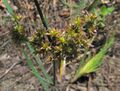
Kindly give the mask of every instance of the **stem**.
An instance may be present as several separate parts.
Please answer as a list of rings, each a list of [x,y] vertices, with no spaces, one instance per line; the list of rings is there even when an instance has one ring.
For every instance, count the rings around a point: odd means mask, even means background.
[[[46,29],[47,30],[48,30],[48,26],[46,22],[41,9],[39,5],[38,0],[34,0],[34,2],[36,6],[40,17],[43,25]],[[48,35],[47,34],[47,38],[45,37],[46,40],[48,37],[48,41],[52,43],[52,38]]]
[[[39,6],[38,0],[34,0],[34,2],[35,4],[41,19],[43,25],[46,29],[47,30],[48,30],[48,26],[43,15],[41,8]],[[56,63],[54,59],[53,60],[53,84],[55,87],[56,81],[55,82],[56,79],[56,65],[55,67]],[[53,41],[52,43],[53,39],[49,36],[47,36],[49,41],[49,43],[50,41],[53,46]]]
[[[54,87],[56,83],[56,63],[54,58],[53,60],[53,83]]]
[[[39,14],[44,27],[45,27],[47,31],[48,27],[48,26],[46,22],[41,9],[39,5],[38,0],[34,0],[34,2],[37,8]]]
[[[87,11],[91,11],[93,8],[97,8],[95,7],[102,1],[98,0],[94,0],[92,4],[87,7]]]

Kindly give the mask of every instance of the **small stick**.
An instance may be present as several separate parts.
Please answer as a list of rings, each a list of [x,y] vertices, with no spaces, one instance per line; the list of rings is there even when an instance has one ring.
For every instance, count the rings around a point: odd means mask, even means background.
[[[56,83],[56,63],[54,58],[53,60],[53,84],[55,87]]]
[[[17,62],[13,64],[10,68],[6,70],[2,76],[0,76],[0,80],[1,79],[11,71],[16,65],[20,64],[20,62]]]

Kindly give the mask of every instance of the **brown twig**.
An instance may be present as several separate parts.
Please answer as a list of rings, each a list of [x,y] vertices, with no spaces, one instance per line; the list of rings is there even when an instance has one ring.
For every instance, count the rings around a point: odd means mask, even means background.
[[[20,62],[17,62],[15,63],[3,73],[4,74],[0,76],[0,80],[1,79],[11,71],[16,65],[20,64]]]
[[[53,60],[53,84],[55,87],[56,83],[56,63],[54,59]]]

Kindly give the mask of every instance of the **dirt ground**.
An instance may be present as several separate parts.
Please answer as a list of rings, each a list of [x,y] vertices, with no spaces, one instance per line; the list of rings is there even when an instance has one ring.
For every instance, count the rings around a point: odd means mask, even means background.
[[[42,91],[40,85],[38,81],[31,72],[29,68],[24,64],[18,64],[17,66],[18,61],[22,59],[21,58],[25,61],[23,56],[21,54],[20,50],[20,46],[19,46],[13,41],[12,36],[10,32],[12,28],[13,25],[9,18],[11,16],[5,11],[7,10],[0,9],[0,91]],[[104,63],[96,73],[94,79],[92,79],[89,83],[87,82],[79,82],[72,84],[67,85],[63,84],[59,84],[58,89],[59,87],[59,91],[120,91],[120,4],[116,2],[115,7],[115,11],[109,16],[107,18],[105,30],[112,31],[116,31],[116,40],[113,46],[109,51],[107,55],[104,59]],[[12,0],[16,2],[11,4],[13,8],[16,13],[21,14],[23,18],[24,19],[19,22],[22,24],[24,24],[28,33],[31,30],[38,29],[42,27],[41,23],[40,23],[38,14],[36,13],[35,6],[32,2],[32,0],[23,0],[25,1],[19,0],[18,1]],[[66,18],[61,17],[62,13],[64,13],[64,9],[60,3],[58,3],[58,5],[56,9],[55,10],[50,7],[52,7],[52,3],[48,0],[46,0],[48,2],[43,2],[41,6],[45,9],[44,11],[48,19],[49,18],[50,18],[49,22],[51,22],[50,26],[58,27],[59,28],[64,28],[67,24],[66,20],[67,22],[69,18],[70,17]],[[34,14],[37,14],[36,21],[38,25],[33,25],[33,20]],[[5,75],[3,74],[8,71],[10,69],[9,73]],[[68,10],[65,14],[66,16],[67,12],[69,17],[69,11]],[[15,66],[12,69],[11,68],[10,70],[11,66]],[[41,0],[41,2],[44,1],[44,0]],[[49,7],[48,4],[45,3],[49,3]],[[46,11],[50,10],[49,11],[49,12]],[[89,86],[86,85],[89,84]],[[26,2],[29,1],[31,2]]]

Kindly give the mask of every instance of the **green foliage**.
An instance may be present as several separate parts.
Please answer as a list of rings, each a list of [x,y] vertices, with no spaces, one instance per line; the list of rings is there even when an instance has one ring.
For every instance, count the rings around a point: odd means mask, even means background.
[[[9,13],[13,16],[14,16],[14,13],[12,7],[9,5],[8,0],[2,0],[2,1],[5,5]]]
[[[104,27],[105,27],[105,18],[107,15],[112,13],[114,9],[114,7],[109,7],[103,6],[99,9],[93,9],[93,11],[92,12],[96,15],[97,19],[96,18],[95,25],[96,25],[101,28]]]
[[[26,36],[24,34],[25,30],[24,32],[24,28],[23,25],[19,24],[19,19],[20,21],[21,17],[16,15],[13,10],[9,3],[8,4],[8,0],[2,0],[2,1],[6,7],[8,12],[9,12],[12,17],[11,19],[12,19],[14,25],[12,33],[13,36],[12,36],[15,41],[18,42],[22,42],[27,40]]]
[[[112,13],[114,9],[114,7],[110,7],[102,6],[100,10],[100,14],[104,16],[105,16]]]
[[[75,82],[76,80],[82,76],[87,74],[90,73],[95,72],[100,66],[103,62],[103,59],[109,48],[113,45],[114,41],[114,37],[112,37],[108,39],[105,44],[103,48],[101,48],[101,49],[98,53],[85,63],[84,62],[84,66],[82,63],[81,67],[80,65],[74,77],[71,82]]]
[[[66,0],[61,0],[62,3],[66,6],[75,11],[73,14],[73,15],[77,15],[72,18],[72,23],[69,25],[68,25],[66,29],[62,31],[59,29],[52,28],[48,28],[48,24],[43,16],[42,12],[37,1],[38,0],[35,0],[35,3],[37,7],[39,13],[44,25],[48,31],[45,31],[45,29],[40,29],[35,31],[32,35],[28,37],[26,36],[24,26],[19,23],[19,22],[21,18],[15,14],[14,14],[13,10],[9,4],[8,4],[7,0],[3,0],[3,2],[5,5],[8,11],[12,16],[12,19],[14,23],[14,30],[12,31],[15,37],[18,41],[22,40],[29,41],[26,43],[28,47],[33,58],[34,58],[38,65],[40,70],[41,70],[42,76],[40,75],[38,71],[33,64],[33,63],[30,57],[27,52],[23,49],[22,51],[30,68],[35,76],[37,77],[40,83],[43,87],[45,91],[49,91],[49,86],[53,83],[51,78],[49,74],[46,71],[41,60],[40,61],[39,55],[35,54],[36,52],[39,53],[45,54],[44,56],[48,55],[50,54],[55,60],[59,60],[61,61],[60,66],[59,73],[60,71],[60,80],[65,74],[65,67],[67,62],[70,58],[74,58],[84,53],[85,55],[86,51],[86,50],[90,50],[90,47],[94,45],[92,45],[93,41],[98,41],[96,40],[95,40],[97,36],[96,36],[99,32],[98,28],[103,28],[105,25],[105,17],[109,14],[114,10],[114,7],[110,7],[102,6],[101,8],[97,8],[96,10],[96,7],[100,1],[101,0],[92,0],[94,1],[89,7],[88,2],[88,0],[79,0],[81,1],[75,4],[67,3]],[[95,72],[102,63],[103,62],[102,60],[106,53],[109,48],[110,48],[114,41],[114,40],[113,36],[112,38],[108,39],[103,47],[98,53],[89,60],[80,62],[80,65],[78,70],[77,70],[75,75],[72,81],[70,82],[73,82],[77,80],[80,77],[86,74],[88,74],[92,72]],[[81,14],[84,9],[88,10],[88,12]],[[52,39],[51,43],[46,37],[48,37],[48,36]],[[35,49],[31,46],[33,45],[35,48]],[[82,52],[81,50],[82,48]]]
[[[25,30],[23,25],[19,23],[19,20],[22,19],[18,16],[14,16],[16,17],[12,17],[13,25],[14,23],[13,31],[11,31],[12,33],[12,37],[15,42],[19,43],[24,42],[28,40],[27,37],[26,35],[25,37]]]
[[[38,31],[37,33],[41,34],[39,36],[37,35],[35,33],[35,37],[33,36],[35,39],[33,41],[37,39],[41,39],[41,41],[39,41],[40,45],[41,45],[39,50],[40,54],[41,52],[46,54],[49,53],[54,57],[52,58],[56,58],[57,60],[61,60],[60,71],[60,79],[61,81],[65,73],[61,70],[64,69],[65,71],[65,66],[68,59],[72,57],[74,58],[75,57],[78,55],[82,55],[79,53],[85,53],[87,49],[88,51],[90,47],[95,40],[97,36],[96,36],[99,30],[97,30],[99,26],[97,23],[99,23],[100,20],[99,19],[100,15],[97,16],[95,13],[90,13],[88,14],[80,17],[76,17],[71,25],[67,27],[68,28],[64,31],[62,31],[58,29],[53,28],[49,29],[49,32],[39,33],[43,31]],[[85,74],[88,73],[92,72],[96,68],[98,67],[98,64],[100,65],[102,61],[98,61],[98,63],[96,62],[94,65],[91,63],[97,61],[94,59],[96,58],[90,60],[90,62],[84,63],[85,67],[81,66],[82,70],[80,73],[77,74],[84,75],[84,74],[84,71],[86,71],[87,67],[90,67],[87,65],[92,65],[90,70],[87,72]],[[48,41],[44,41],[43,39],[43,36],[49,35],[53,40],[54,45],[53,45],[49,42]],[[104,56],[107,50],[105,51],[100,52],[99,57],[100,55],[99,60]],[[79,51],[78,50],[81,46],[84,51],[83,52]],[[80,76],[78,75],[77,77],[76,75],[74,79],[76,79]],[[109,11],[107,14],[110,13]],[[100,10],[103,11],[103,9]],[[102,51],[104,49],[103,47]],[[66,58],[66,60],[63,59]],[[106,15],[105,13],[104,16]],[[102,57],[101,55],[102,53]],[[93,69],[92,67],[93,65]],[[34,42],[33,43],[34,45]],[[98,59],[98,56],[97,57]],[[92,60],[92,62],[91,61]]]
[[[90,2],[87,0],[81,0],[76,4],[67,3],[66,0],[61,0],[62,3],[66,6],[72,9],[73,9],[74,13],[73,14],[72,13],[73,17],[71,21],[73,21],[73,18],[77,16],[81,16],[80,17],[85,14],[82,14],[82,12],[84,9],[88,11],[90,13],[91,12],[95,14],[97,18],[95,23],[98,27],[99,25],[99,28],[101,28],[105,27],[105,16],[113,12],[114,8],[115,7],[107,7],[103,5],[102,7],[98,8],[97,7],[99,4],[104,3],[103,1],[99,0],[94,0],[90,1],[93,2],[91,4],[87,2]]]
[[[47,73],[43,65],[43,64],[40,59],[39,56],[34,54],[35,51],[33,47],[28,43],[27,44],[27,45],[32,55],[35,59],[38,64],[40,69],[41,69],[41,71],[43,74],[45,78],[42,77],[37,70],[33,64],[32,59],[31,61],[30,57],[27,52],[23,49],[22,51],[26,59],[28,65],[32,71],[33,73],[38,79],[40,83],[43,87],[45,91],[49,91],[49,87],[51,83],[52,85],[52,81],[50,75],[48,74]]]
[[[33,49],[32,44],[31,46],[29,42],[27,42],[27,45],[31,53],[36,60],[40,68],[44,75],[44,76],[48,81],[49,82],[53,83],[52,82],[51,77],[47,74],[45,69],[44,68],[43,64],[39,57],[39,56],[34,54],[35,52],[34,47]]]
[[[42,29],[41,31],[37,31],[36,33],[32,35],[30,39],[29,39],[32,44],[35,45],[34,43],[37,42],[39,46],[39,48],[37,49],[39,53],[51,54],[53,58],[57,59],[55,60],[60,60],[61,62],[59,71],[60,73],[60,80],[62,80],[62,78],[65,74],[65,66],[68,59],[73,57],[74,59],[77,55],[81,55],[79,51],[77,50],[81,47],[86,50],[87,49],[89,49],[90,45],[91,47],[93,40],[94,42],[95,36],[96,38],[94,31],[96,30],[97,26],[94,26],[94,22],[96,18],[97,17],[92,14],[91,14],[84,16],[75,18],[75,20],[74,20],[72,25],[68,26],[68,28],[64,31],[62,31],[58,29],[53,28],[49,29],[49,32],[45,32],[43,29],[44,32],[42,34]],[[43,37],[47,36],[47,35],[51,37],[53,40],[54,45],[49,42],[45,40],[43,40]],[[90,22],[90,26],[86,27],[85,25],[89,24],[87,23]],[[65,60],[63,59],[66,58]]]

